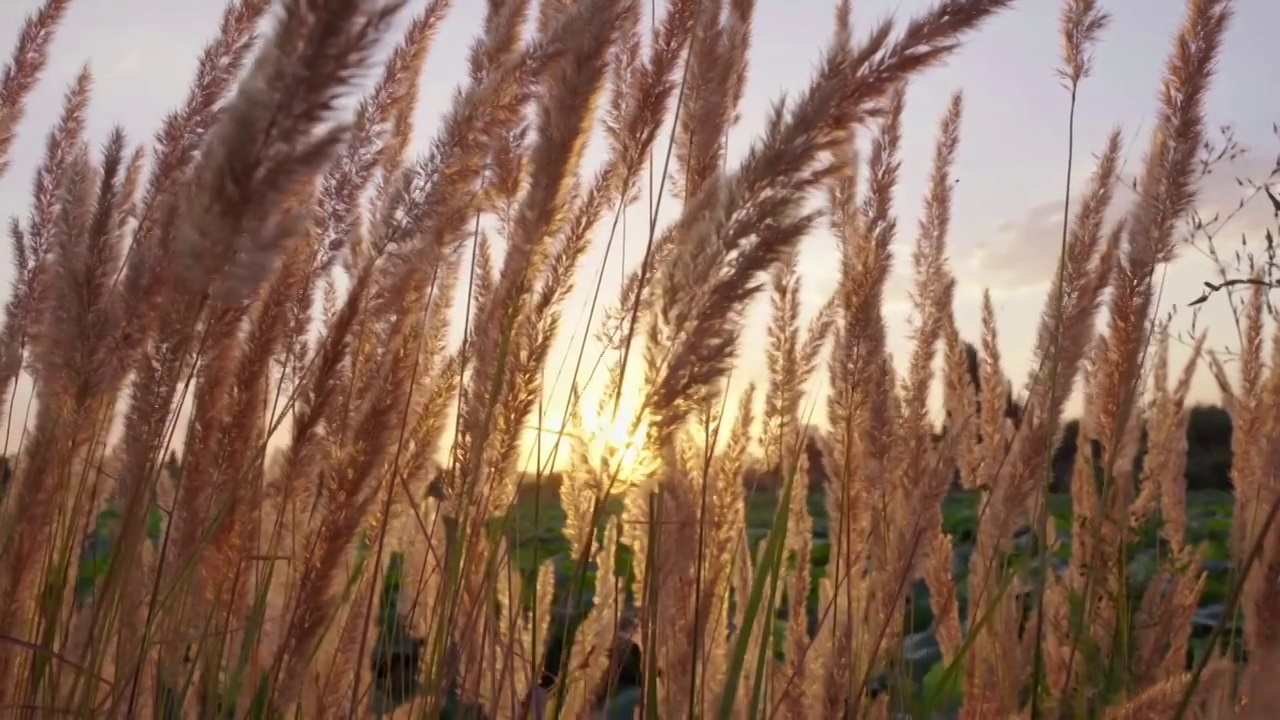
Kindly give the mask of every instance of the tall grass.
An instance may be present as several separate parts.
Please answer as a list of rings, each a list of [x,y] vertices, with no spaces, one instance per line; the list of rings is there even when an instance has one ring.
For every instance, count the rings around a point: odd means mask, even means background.
[[[0,708],[36,717],[590,717],[618,693],[619,646],[638,647],[642,717],[875,717],[944,711],[946,687],[960,689],[960,717],[1280,717],[1280,526],[1280,334],[1265,338],[1265,282],[1251,284],[1238,375],[1207,354],[1234,421],[1237,580],[1228,609],[1243,615],[1242,656],[1218,648],[1190,657],[1189,626],[1206,578],[1186,534],[1186,398],[1205,337],[1180,373],[1168,368],[1167,328],[1156,321],[1160,269],[1174,257],[1179,226],[1194,210],[1205,140],[1204,102],[1231,11],[1231,0],[1188,0],[1157,98],[1158,116],[1124,220],[1109,225],[1124,147],[1114,132],[1062,234],[1057,271],[1034,344],[1037,362],[1011,414],[991,300],[984,302],[977,379],[956,326],[947,244],[964,102],[957,92],[942,119],[913,252],[914,341],[903,373],[889,359],[883,298],[899,230],[895,209],[906,85],[1014,0],[943,0],[914,19],[874,24],[855,38],[849,0],[841,1],[809,85],[776,106],[738,164],[726,158],[747,78],[754,0],[489,0],[462,79],[425,154],[409,154],[420,75],[449,0],[282,0],[232,0],[186,97],[147,144],[116,128],[96,151],[84,137],[94,79],[86,67],[69,89],[33,182],[28,218],[11,222],[14,280],[0,337],[7,430],[23,428],[7,459],[0,527]],[[526,429],[544,416],[545,374],[572,288],[592,282],[587,323],[604,343],[604,389],[593,408],[576,390],[590,381],[585,340],[572,363],[570,401],[552,453],[566,463],[558,498],[572,569],[560,583],[547,556],[521,571],[514,507],[524,501]],[[0,82],[0,173],[25,103],[70,0],[48,0],[28,19]],[[1048,563],[1061,543],[1045,513],[1046,475],[1068,397],[1079,387],[1086,402],[1071,485],[1072,545],[1065,570]],[[945,671],[923,700],[900,681],[907,589],[926,582]],[[652,201],[642,255],[612,304],[580,266],[594,242],[612,248],[647,182]],[[1065,0],[1061,75],[1074,106],[1108,16],[1093,0]],[[839,286],[813,317],[802,322],[799,241],[824,226],[838,239]],[[981,503],[975,550],[960,581],[940,512],[956,480]],[[734,388],[746,310],[769,295],[765,385]],[[782,477],[772,528],[759,544],[747,537],[744,478],[763,469]],[[1167,550],[1154,580],[1135,589],[1124,554],[1153,520]],[[811,469],[822,474],[831,554],[823,576],[812,577],[813,519],[806,500]],[[584,147],[601,127],[607,152],[598,168],[584,167]],[[936,428],[928,404],[932,385],[943,385],[947,420]],[[395,18],[412,13],[408,28],[376,71]],[[815,393],[827,402],[827,428],[809,430]],[[583,609],[573,622],[551,622],[562,606]],[[658,203],[675,203],[674,220],[660,225]],[[34,381],[30,401],[15,391],[21,374]]]

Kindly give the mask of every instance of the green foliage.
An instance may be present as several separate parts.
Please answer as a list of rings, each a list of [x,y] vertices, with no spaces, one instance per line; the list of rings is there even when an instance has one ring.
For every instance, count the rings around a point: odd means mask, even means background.
[[[1188,493],[1188,542],[1202,548],[1208,577],[1201,605],[1193,621],[1192,653],[1197,656],[1207,650],[1209,632],[1220,616],[1234,576],[1229,554],[1233,501],[1229,492],[1211,490]],[[516,567],[531,581],[539,563],[551,562],[555,570],[557,600],[565,600],[575,564],[561,530],[565,517],[553,487],[524,492],[507,517],[491,521],[494,532],[504,527],[512,541]],[[927,587],[917,582],[910,590],[904,619],[905,637],[899,672],[893,679],[901,693],[909,690],[912,706],[932,698],[938,711],[959,706],[962,671],[947,676],[932,630],[933,618]],[[402,555],[391,554],[381,606],[382,631],[374,649],[375,663],[392,669],[384,673],[384,701],[394,707],[416,691],[409,670],[417,656],[420,639],[410,637],[396,617]],[[953,539],[961,615],[966,611],[968,557],[978,525],[979,495],[957,491],[944,498],[943,529]],[[111,537],[120,522],[119,508],[109,504],[84,543],[76,594],[77,602],[84,602],[108,567]],[[1142,525],[1128,556],[1129,593],[1138,598],[1164,558],[1158,520]],[[811,558],[813,586],[807,601],[812,619],[818,611],[816,583],[824,575],[829,556],[825,502],[821,493],[811,493],[807,498],[815,535]],[[751,553],[756,555],[775,518],[778,497],[770,492],[755,492],[747,496],[746,514]],[[576,609],[557,603],[551,629],[553,642],[575,627],[591,602],[595,587],[595,567],[588,567],[581,599]],[[1070,556],[1071,504],[1068,495],[1050,494],[1047,507],[1063,544],[1050,561],[1062,568]],[[639,700],[639,687],[619,686],[606,710],[606,717],[628,717]],[[164,523],[163,512],[155,506],[148,518],[147,537],[158,543]],[[632,560],[631,548],[619,549],[616,572],[619,577],[629,577]],[[780,639],[785,626],[785,607],[773,618],[773,634]],[[607,504],[606,517],[620,513],[621,505],[616,499]],[[1014,547],[1018,555],[1029,550],[1028,535]]]

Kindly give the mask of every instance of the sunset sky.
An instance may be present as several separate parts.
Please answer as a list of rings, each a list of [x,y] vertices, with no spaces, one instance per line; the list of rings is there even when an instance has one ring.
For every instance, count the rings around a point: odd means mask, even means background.
[[[996,303],[1006,370],[1019,388],[1030,370],[1030,344],[1058,250],[1066,163],[1068,95],[1052,72],[1059,62],[1058,1],[1023,0],[976,33],[950,64],[921,76],[910,88],[905,118],[904,167],[899,192],[899,270],[905,272],[937,124],[952,91],[963,90],[965,103],[950,242],[951,263],[959,281],[956,308],[962,334],[976,342],[981,291],[989,287]],[[51,63],[28,106],[9,173],[0,182],[0,215],[25,214],[30,183],[47,130],[58,113],[61,95],[82,63],[91,62],[95,76],[89,120],[91,140],[100,144],[112,124],[121,123],[135,143],[151,138],[163,114],[182,100],[203,44],[215,34],[223,3],[212,0],[76,0],[54,44]],[[1138,170],[1148,141],[1162,66],[1184,5],[1177,0],[1112,0],[1102,4],[1114,15],[1096,56],[1095,73],[1082,87],[1076,123],[1075,187],[1082,188],[1108,132],[1117,124],[1125,132],[1129,172]],[[1241,194],[1234,176],[1265,180],[1280,150],[1271,123],[1280,120],[1280,102],[1269,62],[1280,17],[1280,4],[1269,0],[1239,0],[1209,104],[1210,126],[1231,123],[1249,155],[1211,177],[1202,190],[1201,208],[1233,210]],[[742,121],[730,140],[732,162],[760,130],[769,104],[783,92],[794,94],[804,87],[830,33],[834,0],[758,0],[750,73]],[[479,28],[484,6],[480,0],[458,0],[427,59],[419,104],[417,148],[430,138],[456,84],[465,78],[465,50]],[[628,218],[626,258],[590,256],[579,277],[580,288],[594,286],[597,272],[606,271],[604,298],[611,301],[623,263],[634,265],[642,251],[645,199]],[[819,234],[806,242],[800,264],[810,308],[822,302],[835,284],[834,246]],[[1162,308],[1195,299],[1202,280],[1215,278],[1205,260],[1190,249],[1167,271]],[[855,30],[887,15],[910,16],[929,5],[923,0],[860,0],[855,3]],[[895,356],[905,356],[907,337],[906,274],[893,279],[888,312]],[[1223,231],[1224,241],[1237,246],[1243,232],[1258,246],[1271,214],[1263,197]],[[0,1],[0,52],[7,56],[25,15],[39,6],[38,0]],[[1234,344],[1225,297],[1215,297],[1203,307],[1200,324],[1211,326],[1214,347]],[[761,329],[757,323],[748,334],[743,370],[759,373]],[[582,291],[566,307],[565,330],[572,330],[588,296]],[[1196,399],[1215,400],[1216,392],[1204,371],[1196,384]],[[0,283],[10,284],[8,245],[0,258]],[[1190,316],[1181,312],[1174,328],[1189,328]],[[411,0],[404,20],[426,1]],[[556,373],[559,358],[553,358],[548,375]]]

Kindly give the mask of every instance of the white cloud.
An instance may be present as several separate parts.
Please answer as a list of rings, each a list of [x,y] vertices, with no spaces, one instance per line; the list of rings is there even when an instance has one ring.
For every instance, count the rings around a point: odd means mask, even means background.
[[[1034,207],[1020,219],[1003,223],[998,229],[995,238],[978,244],[972,255],[966,260],[956,262],[960,273],[979,280],[994,290],[1012,291],[1041,285],[1051,277],[1059,254],[1062,220],[1062,202],[1050,201]]]
[[[979,244],[970,256],[957,259],[956,266],[961,279],[977,280],[995,292],[1008,293],[1044,286],[1052,277],[1059,254],[1063,221],[1062,200],[1051,200],[1035,206],[1019,218],[1001,223],[994,238]],[[1262,152],[1245,156],[1231,166],[1223,166],[1205,178],[1201,185],[1196,207],[1201,217],[1207,222],[1217,218],[1218,239],[1237,242],[1242,233],[1247,237],[1258,236],[1271,218],[1271,209],[1265,197],[1255,197],[1247,206],[1240,208],[1241,201],[1247,196],[1247,186],[1242,186],[1237,178],[1263,182],[1274,170],[1274,162]],[[1118,221],[1134,196],[1129,186],[1118,188],[1108,216],[1108,224]],[[1083,181],[1073,193],[1072,212],[1078,207],[1087,183]]]

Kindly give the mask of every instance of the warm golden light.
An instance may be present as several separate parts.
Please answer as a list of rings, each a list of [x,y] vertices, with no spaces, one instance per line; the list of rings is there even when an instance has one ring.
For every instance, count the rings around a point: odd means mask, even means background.
[[[617,413],[612,413],[612,403],[606,403],[607,407],[603,412],[589,404],[584,404],[581,415],[583,428],[593,459],[601,463],[601,469],[616,472],[618,482],[637,482],[645,475],[646,457],[644,445],[647,423],[642,416],[637,423],[637,413],[624,396]]]

